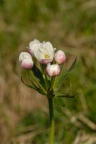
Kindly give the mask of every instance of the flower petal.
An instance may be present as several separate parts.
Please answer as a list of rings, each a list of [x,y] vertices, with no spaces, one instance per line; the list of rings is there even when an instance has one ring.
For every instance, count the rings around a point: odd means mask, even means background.
[[[26,52],[21,52],[19,56],[19,62],[22,62],[23,59],[27,58],[31,59],[32,58],[30,54]]]

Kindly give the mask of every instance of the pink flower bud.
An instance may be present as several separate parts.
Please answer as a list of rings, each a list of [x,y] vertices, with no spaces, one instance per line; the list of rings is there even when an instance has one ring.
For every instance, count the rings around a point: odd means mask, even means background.
[[[26,52],[21,52],[20,57],[19,55],[19,60],[21,64],[22,68],[27,69],[31,69],[33,66],[33,62],[32,58],[30,54]]]
[[[31,69],[33,67],[33,63],[32,59],[23,59],[21,63],[22,68],[27,69]]]
[[[46,73],[51,77],[52,77],[56,76],[60,74],[60,66],[57,64],[50,65],[50,63],[49,63],[46,68]]]
[[[55,61],[59,64],[63,64],[65,62],[66,58],[65,54],[62,50],[58,50],[55,54],[54,59],[55,57]]]

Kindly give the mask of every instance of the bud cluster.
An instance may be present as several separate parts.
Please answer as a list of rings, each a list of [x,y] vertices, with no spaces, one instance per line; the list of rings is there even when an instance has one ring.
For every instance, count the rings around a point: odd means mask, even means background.
[[[35,57],[38,61],[40,64],[47,65],[46,68],[46,72],[48,76],[52,77],[56,76],[60,74],[60,65],[65,63],[66,59],[65,53],[61,50],[59,50],[55,53],[56,48],[53,48],[52,44],[49,42],[44,42],[42,43],[35,39],[36,40],[32,41],[29,43],[28,52],[21,52],[19,56],[19,61],[21,64],[22,68],[27,69],[31,69],[33,67],[34,63],[32,59],[32,57]],[[54,60],[55,62],[55,63],[53,62]]]

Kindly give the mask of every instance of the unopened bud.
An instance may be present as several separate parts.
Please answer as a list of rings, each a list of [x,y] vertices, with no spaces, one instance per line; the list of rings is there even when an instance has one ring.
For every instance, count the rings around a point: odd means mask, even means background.
[[[65,62],[66,58],[65,54],[62,50],[58,50],[55,54],[54,59],[55,57],[55,61],[59,64],[63,64]]]
[[[33,63],[32,59],[23,59],[21,63],[22,68],[27,69],[31,69],[33,67]]]
[[[54,64],[52,65],[48,64],[46,68],[46,72],[50,77],[54,77],[60,74],[60,66],[58,64]]]
[[[27,69],[31,69],[33,66],[33,62],[32,58],[30,54],[26,52],[22,52],[19,57],[19,60],[21,64],[22,68]]]

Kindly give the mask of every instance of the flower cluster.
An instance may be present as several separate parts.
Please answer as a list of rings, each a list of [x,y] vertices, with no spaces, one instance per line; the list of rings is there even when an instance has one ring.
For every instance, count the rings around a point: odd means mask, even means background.
[[[56,48],[53,48],[52,44],[49,42],[44,42],[42,43],[35,39],[35,40],[30,42],[29,44],[28,51],[30,53],[25,52],[21,52],[20,57],[19,55],[19,60],[21,64],[21,66],[25,69],[31,69],[33,67],[34,63],[32,59],[32,57],[34,57],[38,60],[40,64],[47,65],[46,68],[46,72],[48,76],[52,77],[56,76],[60,74],[60,66],[62,63],[63,65],[66,59],[65,53],[61,50],[59,50],[56,52],[55,53]]]
[[[57,111],[58,112],[62,112],[62,109],[65,105],[63,98],[72,98],[77,95],[76,94],[72,95],[71,93],[70,95],[70,88],[69,91],[66,93],[64,93],[62,87],[65,83],[65,78],[70,71],[74,68],[76,63],[76,59],[75,59],[70,67],[66,70],[65,69],[63,66],[66,60],[66,58],[65,53],[61,50],[56,51],[56,48],[53,48],[52,44],[49,42],[42,42],[42,43],[35,39],[35,40],[30,42],[29,45],[28,49],[27,47],[28,52],[21,52],[19,56],[19,61],[22,67],[28,71],[26,71],[28,83],[24,82],[22,75],[21,77],[21,81],[28,87],[34,89],[41,94],[47,97],[49,105],[50,126],[50,142],[48,143],[53,144],[54,142],[54,104],[55,102],[55,107]],[[35,58],[39,63],[39,68],[37,67],[35,63],[34,64]],[[34,58],[34,62],[33,60]]]

